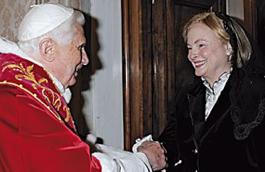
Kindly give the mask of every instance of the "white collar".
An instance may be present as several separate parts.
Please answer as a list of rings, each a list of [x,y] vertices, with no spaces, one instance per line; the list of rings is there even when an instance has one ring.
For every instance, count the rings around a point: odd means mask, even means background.
[[[204,77],[201,77],[202,80],[204,85],[207,89],[207,91],[215,93],[216,90],[220,90],[218,89],[223,86],[226,82],[228,79],[231,73],[230,71],[230,73],[226,72],[224,72],[219,78],[217,81],[215,81],[211,89],[210,85]]]
[[[223,73],[216,82],[214,82],[212,89],[209,84],[204,77],[201,77],[202,80],[204,85],[206,88],[206,93],[205,97],[206,101],[205,108],[205,120],[209,117],[210,113],[212,110],[218,99],[221,94],[221,93],[225,86],[231,74],[232,68],[231,69],[229,73],[227,72]]]

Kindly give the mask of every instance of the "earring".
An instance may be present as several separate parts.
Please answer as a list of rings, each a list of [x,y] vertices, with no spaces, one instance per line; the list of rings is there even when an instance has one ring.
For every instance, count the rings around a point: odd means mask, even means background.
[[[231,51],[226,51],[226,55],[229,56],[231,56],[232,52],[231,54]]]

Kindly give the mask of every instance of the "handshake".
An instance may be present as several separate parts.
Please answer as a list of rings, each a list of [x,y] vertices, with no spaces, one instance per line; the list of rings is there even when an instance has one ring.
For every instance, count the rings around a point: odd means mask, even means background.
[[[163,145],[156,141],[153,141],[151,135],[147,136],[142,139],[137,139],[135,144],[133,145],[132,150],[133,152],[126,151],[106,145],[102,144],[97,144],[95,135],[87,135],[86,142],[91,146],[89,147],[93,148],[92,155],[97,158],[100,162],[102,167],[102,172],[134,172],[138,171],[145,172],[150,172],[159,170],[163,169],[167,167],[166,157],[165,155],[166,151],[163,146]]]
[[[150,134],[142,139],[137,139],[135,144],[134,144],[132,149],[134,153],[139,152],[141,152],[145,154],[146,155],[153,170],[155,171],[163,169],[167,167],[167,157],[165,156],[166,152],[166,150],[163,145],[164,144],[157,142],[159,141],[153,141],[152,137]]]

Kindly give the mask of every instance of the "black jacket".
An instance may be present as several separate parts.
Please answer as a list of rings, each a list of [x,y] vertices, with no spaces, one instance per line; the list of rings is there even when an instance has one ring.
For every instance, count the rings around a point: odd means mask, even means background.
[[[205,116],[205,94],[206,90],[201,81],[195,83],[182,89],[176,99],[175,111],[171,116],[169,123],[160,136],[158,140],[163,143],[167,151],[168,162],[169,166],[166,172],[193,172],[197,170],[199,172],[265,172],[265,124],[263,119],[265,111],[264,95],[260,91],[265,89],[264,74],[256,73],[255,76],[251,76],[253,80],[260,80],[257,84],[260,89],[256,90],[252,84],[248,81],[240,80],[239,91],[235,94],[231,94],[236,89],[232,89],[233,80],[237,77],[230,77],[224,89],[206,121],[204,120]],[[231,100],[235,100],[233,105]],[[259,119],[256,118],[259,114]],[[239,134],[241,132],[244,134]]]

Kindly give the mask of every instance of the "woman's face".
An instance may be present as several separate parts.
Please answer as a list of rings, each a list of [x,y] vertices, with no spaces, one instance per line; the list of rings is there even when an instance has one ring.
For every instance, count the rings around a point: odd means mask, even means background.
[[[231,51],[231,47],[229,43],[223,43],[209,27],[202,23],[193,23],[190,27],[187,34],[187,38],[188,58],[192,64],[195,70],[195,75],[204,77],[210,84],[212,86],[213,83],[218,80],[220,76],[225,72],[230,72],[231,65],[228,57],[226,54],[227,51]]]

